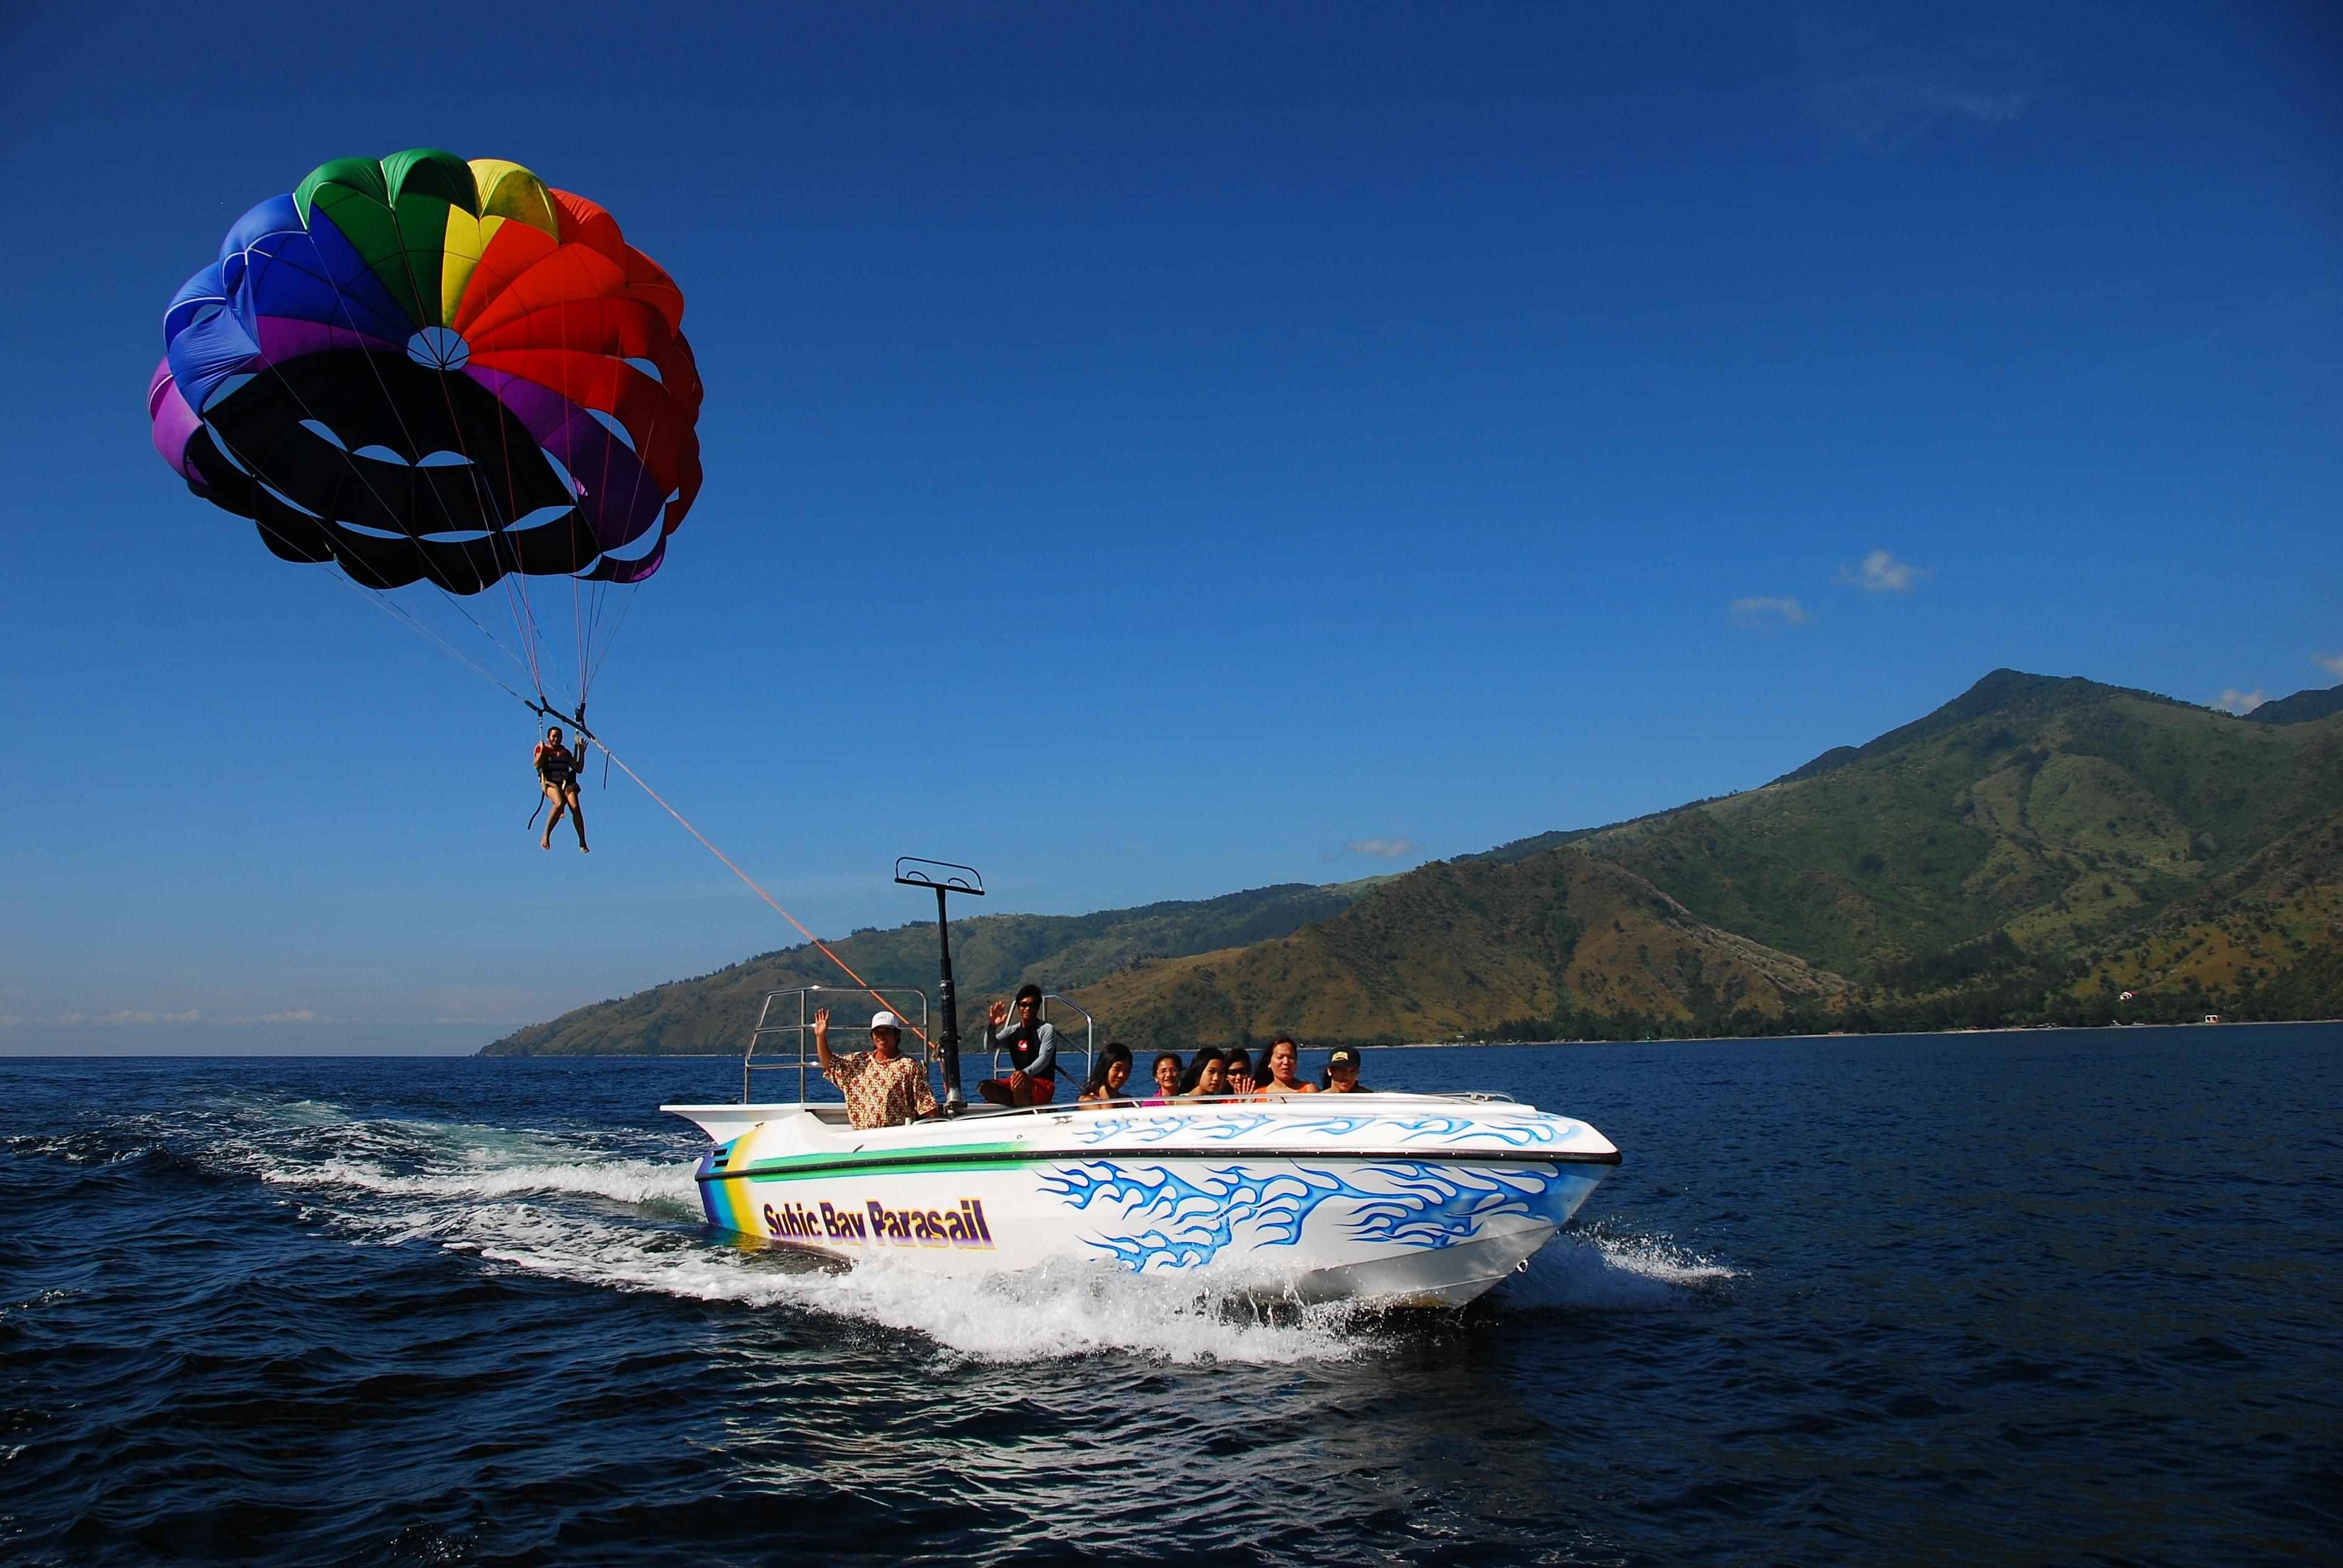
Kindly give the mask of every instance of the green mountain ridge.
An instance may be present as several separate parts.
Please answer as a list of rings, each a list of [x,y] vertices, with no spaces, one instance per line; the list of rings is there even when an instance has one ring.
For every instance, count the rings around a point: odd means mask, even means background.
[[[1339,911],[1378,879],[1330,886],[1281,884],[1201,900],[1176,900],[1078,916],[1017,914],[960,916],[953,918],[954,979],[962,996],[976,999],[1006,994],[1031,977],[1064,992],[1102,979],[1119,970],[1204,950],[1273,939]],[[768,991],[803,986],[851,986],[836,966],[809,943],[761,954],[707,974],[578,1008],[547,1022],[526,1027],[488,1045],[483,1055],[598,1053],[691,1054],[739,1050],[752,1026],[758,1001]],[[909,985],[933,994],[939,960],[932,920],[884,930],[863,930],[828,946],[874,986]]]
[[[1767,785],[1602,827],[1545,833],[1393,877],[1323,888],[1295,885],[1081,917],[995,916],[955,922],[954,957],[966,997],[999,994],[1027,977],[1074,996],[1137,1048],[1262,1040],[1282,1029],[1315,1041],[1913,1027],[2238,1011],[2256,1016],[2331,1016],[2343,1001],[2343,700],[2302,692],[2274,719],[2242,719],[2144,691],[2003,669],[1928,714],[1861,746],[1837,747]],[[490,1052],[735,1050],[763,990],[841,980],[817,951],[800,947],[534,1025],[488,1047]],[[872,980],[932,988],[933,929],[916,925],[832,944]]]
[[[1705,923],[1656,886],[1616,865],[1566,847],[1510,859],[1436,862],[1365,893],[1342,913],[1272,941],[1125,972],[1082,990],[1078,999],[1127,1038],[1153,1049],[1264,1041],[1284,1029],[1319,1044],[1512,1035],[1547,1038],[1617,1027],[1637,1031],[1676,1018],[1743,1010],[1766,1015],[1846,992],[1850,982],[1794,957]]]
[[[2293,724],[2322,719],[2343,710],[2343,684],[2326,689],[2306,689],[2286,698],[2264,703],[2242,716],[2248,722],[2269,724]]]

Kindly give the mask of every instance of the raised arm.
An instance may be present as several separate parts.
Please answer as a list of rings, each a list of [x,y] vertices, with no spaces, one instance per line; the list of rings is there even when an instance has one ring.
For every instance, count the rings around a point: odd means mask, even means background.
[[[826,1077],[834,1076],[839,1065],[839,1060],[830,1048],[828,1041],[830,1013],[827,1008],[817,1009],[811,1026],[812,1036],[821,1071]]]

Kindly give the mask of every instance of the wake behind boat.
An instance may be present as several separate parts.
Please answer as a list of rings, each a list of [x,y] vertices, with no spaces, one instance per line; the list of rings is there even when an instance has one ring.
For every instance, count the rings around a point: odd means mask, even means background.
[[[1071,1261],[1108,1261],[1137,1272],[1194,1272],[1233,1290],[1314,1302],[1356,1299],[1381,1304],[1463,1304],[1484,1292],[1548,1244],[1621,1156],[1587,1124],[1490,1094],[1363,1093],[980,1108],[961,1105],[944,892],[981,892],[971,873],[946,887],[899,868],[898,879],[937,888],[944,965],[938,1044],[948,1097],[940,1114],[891,1126],[854,1128],[844,1104],[809,1100],[807,1005],[823,987],[770,992],[750,1033],[741,1103],[662,1106],[698,1123],[713,1141],[696,1174],[709,1223],[846,1265],[879,1257],[938,1273],[980,1276]],[[799,1100],[751,1103],[752,1074],[796,1066]],[[918,1014],[920,1041],[928,1040],[926,995],[907,987],[856,991]],[[760,1043],[795,1034],[796,1061],[757,1060]]]

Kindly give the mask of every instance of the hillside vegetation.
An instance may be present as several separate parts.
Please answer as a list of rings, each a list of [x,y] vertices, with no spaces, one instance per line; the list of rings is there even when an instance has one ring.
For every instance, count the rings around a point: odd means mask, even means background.
[[[1371,881],[1327,887],[1287,883],[1197,901],[1172,901],[1074,917],[1011,914],[959,918],[957,911],[979,906],[958,900],[952,930],[956,984],[962,997],[981,1000],[1009,993],[1030,977],[1066,992],[1128,968],[1192,953],[1272,940],[1343,910]],[[771,990],[852,983],[810,943],[753,957],[718,971],[574,1010],[547,1023],[529,1026],[491,1044],[484,1054],[690,1054],[739,1050],[754,1023],[759,999]],[[876,986],[912,986],[934,994],[939,965],[935,928],[931,920],[889,930],[865,930],[829,944],[840,958]]]
[[[1745,1012],[1764,1017],[1845,992],[1848,982],[1797,958],[1702,922],[1674,899],[1623,868],[1565,848],[1503,862],[1436,864],[1370,890],[1342,913],[1272,941],[1128,972],[1082,990],[1078,1000],[1130,1038],[1166,1048],[1262,1040],[1285,1029],[1314,1040],[1382,1041],[1505,1035],[1547,1037],[1610,1028],[1637,1030],[1680,1018]]]
[[[1328,888],[1292,886],[1077,918],[1001,915],[954,923],[963,994],[994,995],[1027,977],[1071,993],[1138,1048],[1262,1040],[1284,1029],[1317,1043],[1967,1026],[2193,1018],[2336,1016],[2343,1003],[2343,691],[2301,693],[2243,719],[2136,690],[2001,669],[1934,712],[1865,744],[1838,747],[1765,786],[1599,829],[1554,831],[1393,878]],[[497,1042],[491,1051],[736,1050],[764,990],[840,980],[819,953],[802,947],[573,1013]],[[853,935],[839,951],[872,979],[933,987],[931,928]]]

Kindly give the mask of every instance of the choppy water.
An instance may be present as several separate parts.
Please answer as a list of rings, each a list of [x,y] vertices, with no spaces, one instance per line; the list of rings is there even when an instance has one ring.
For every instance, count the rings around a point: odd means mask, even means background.
[[[2343,1028],[2307,1027],[1377,1053],[1368,1062],[1377,1087],[1492,1087],[1587,1119],[1622,1146],[1626,1161],[1534,1268],[1462,1314],[1378,1319],[1330,1312],[1272,1322],[1197,1303],[1176,1283],[1095,1271],[959,1287],[873,1270],[840,1278],[730,1245],[700,1226],[689,1176],[698,1134],[655,1105],[737,1095],[736,1065],[719,1060],[0,1060],[0,1558],[16,1562],[541,1563],[1144,1559],[1463,1563],[1748,1561],[2335,1562],[2343,1518]]]

